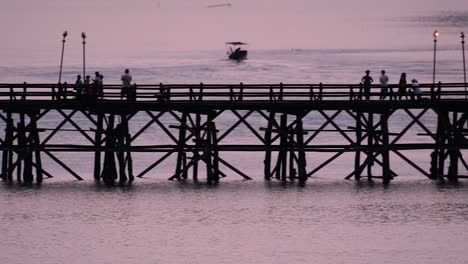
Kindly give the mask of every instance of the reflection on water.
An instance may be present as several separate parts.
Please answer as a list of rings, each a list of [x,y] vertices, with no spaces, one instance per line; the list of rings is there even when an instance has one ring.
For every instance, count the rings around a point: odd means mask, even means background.
[[[148,179],[144,182],[137,182],[131,186],[113,188],[88,182],[83,183],[61,182],[45,184],[39,188],[26,188],[2,185],[0,189],[0,233],[1,263],[234,263],[303,263],[408,263],[463,263],[468,256],[465,249],[468,215],[467,189],[463,184],[440,186],[429,180],[412,180],[392,183],[389,187],[365,182],[327,180],[309,181],[305,188],[290,184],[282,185],[277,182],[249,181],[226,181],[215,187],[201,184],[170,182]]]

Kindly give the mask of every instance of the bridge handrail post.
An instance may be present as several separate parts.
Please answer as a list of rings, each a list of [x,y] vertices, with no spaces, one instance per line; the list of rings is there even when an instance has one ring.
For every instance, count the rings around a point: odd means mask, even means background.
[[[16,100],[16,98],[13,86],[10,86],[10,92],[9,97],[10,95],[10,101]]]
[[[62,89],[61,99],[62,99],[66,100],[67,98],[67,93],[68,83],[66,82],[64,82]]]
[[[363,96],[363,90],[364,88],[362,83],[359,83],[359,88],[358,99],[361,100],[362,100]]]
[[[203,100],[203,92],[204,86],[203,82],[201,82],[199,88],[199,96],[198,100],[201,101]]]
[[[323,84],[321,81],[319,84],[319,101],[322,101],[323,99]]]
[[[230,84],[229,87],[229,92],[230,90],[229,94],[229,98],[230,102],[233,102],[235,99],[234,91],[232,86]]]
[[[430,89],[430,98],[431,100],[435,100],[434,85],[435,84],[431,84]]]
[[[314,90],[312,89],[314,89],[313,85],[310,85],[309,88],[309,100],[312,101],[315,99]]]
[[[159,94],[158,101],[162,102],[164,101],[163,88],[163,84],[161,83],[159,83],[159,89],[158,87]]]
[[[275,99],[274,94],[273,86],[271,84],[269,87],[269,101],[271,104],[274,100]]]
[[[26,100],[27,84],[25,81],[23,84],[23,91],[21,97],[21,99],[22,101]]]
[[[354,94],[353,87],[351,84],[349,87],[349,100],[352,101],[353,101],[354,97]]]
[[[244,86],[242,81],[240,84],[240,88],[239,101],[243,101],[243,94]]]
[[[283,88],[283,84],[282,81],[279,85],[280,88],[279,101],[283,101],[283,91],[284,93]]]
[[[171,99],[171,91],[170,87],[165,87],[164,91],[165,93],[165,99],[168,103]]]
[[[193,102],[193,95],[194,97],[193,92],[193,88],[190,84],[189,89],[189,101],[190,103]]]
[[[439,80],[437,90],[437,100],[440,100],[441,99],[442,85],[442,84]]]
[[[56,88],[54,83],[51,88],[51,97],[52,101],[55,101],[56,93]]]

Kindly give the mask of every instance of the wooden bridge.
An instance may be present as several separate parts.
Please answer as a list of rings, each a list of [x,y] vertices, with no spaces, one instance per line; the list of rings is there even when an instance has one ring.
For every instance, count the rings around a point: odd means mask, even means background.
[[[467,133],[468,94],[464,83],[422,84],[422,99],[418,100],[407,94],[401,98],[396,94],[398,87],[390,86],[391,91],[384,96],[378,86],[364,87],[358,84],[264,84],[208,85],[203,83],[192,85],[135,85],[129,98],[122,98],[120,85],[103,86],[103,96],[83,95],[77,98],[69,84],[0,84],[0,125],[1,129],[0,150],[2,154],[1,177],[5,182],[42,183],[44,177],[54,177],[40,159],[46,155],[78,180],[84,179],[56,154],[86,152],[94,156],[93,178],[110,184],[131,181],[156,169],[171,156],[175,156],[176,162],[171,180],[183,180],[191,177],[197,182],[201,163],[205,166],[207,183],[216,183],[229,172],[250,180],[241,167],[232,165],[226,152],[264,152],[263,173],[265,179],[305,182],[345,153],[354,153],[354,165],[345,179],[380,178],[386,184],[398,175],[391,167],[390,154],[400,158],[424,176],[433,179],[456,181],[467,176],[459,174],[459,166],[466,172],[468,168],[462,152],[468,148]],[[225,138],[242,125],[249,133],[249,138],[259,143],[245,144],[226,144]],[[404,151],[428,150],[432,153],[426,157],[431,167],[427,170],[406,156]],[[135,169],[133,158],[137,153],[162,153],[147,167]],[[155,125],[168,140],[162,145],[146,140],[148,129]],[[58,132],[66,130],[86,141],[51,143]],[[331,157],[312,167],[306,160],[321,152],[332,153]],[[413,130],[425,132],[419,134],[426,141],[402,142],[404,135]],[[342,139],[332,143],[317,139],[319,135],[332,133]],[[405,117],[409,121],[402,127],[391,127],[391,119]],[[131,125],[138,114],[148,119],[143,126],[136,128]],[[231,124],[222,116],[227,113],[236,120]],[[162,119],[168,116],[174,121],[170,125]],[[59,122],[52,127],[48,127],[51,118]],[[145,144],[134,144],[141,138],[146,139]],[[78,112],[86,123],[78,119]]]

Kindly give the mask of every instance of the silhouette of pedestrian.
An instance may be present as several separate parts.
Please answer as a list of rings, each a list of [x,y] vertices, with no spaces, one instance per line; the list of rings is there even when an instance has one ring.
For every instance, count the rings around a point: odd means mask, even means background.
[[[90,75],[86,75],[84,82],[84,93],[85,103],[87,103],[92,102],[93,96],[93,87],[91,82],[91,78]]]
[[[368,100],[370,99],[371,85],[373,81],[373,79],[370,75],[370,70],[367,70],[365,71],[366,75],[362,77],[361,82],[363,85],[364,92],[366,100]],[[360,92],[361,94],[361,91]]]
[[[103,80],[104,76],[101,74],[100,76],[99,74],[100,83],[99,81],[98,92],[98,98],[102,99],[104,95],[103,90]]]
[[[121,99],[123,99],[123,97],[127,97],[127,99],[129,99],[133,93],[131,84],[132,78],[132,77],[129,72],[129,69],[125,69],[124,73],[121,77],[122,84],[121,95]]]
[[[388,93],[388,83],[389,79],[387,75],[386,74],[385,70],[382,70],[381,73],[381,75],[379,79],[381,88],[381,91],[380,100],[384,100],[386,97]],[[392,95],[390,93],[390,99]]]
[[[408,99],[407,90],[407,86],[406,73],[403,72],[401,75],[399,82],[398,96],[399,98],[397,99],[401,100],[404,95],[406,99]]]
[[[77,75],[77,79],[74,85],[74,89],[76,94],[75,98],[78,100],[80,100],[82,95],[84,85],[82,80],[81,75]]]
[[[101,81],[100,74],[99,72],[95,72],[95,76],[93,80],[92,80],[93,82],[91,94],[94,98],[97,98],[98,92],[99,88],[100,90]]]
[[[412,79],[412,90],[411,99],[417,98],[415,99],[419,100],[421,99],[421,97],[422,91],[417,80],[416,79]]]

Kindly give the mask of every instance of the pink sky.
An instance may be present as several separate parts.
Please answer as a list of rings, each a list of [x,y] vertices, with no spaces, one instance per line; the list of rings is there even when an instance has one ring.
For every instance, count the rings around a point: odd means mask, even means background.
[[[402,26],[403,18],[424,15],[432,15],[444,10],[468,10],[466,0],[394,0],[390,1],[378,0],[240,0],[146,0],[128,1],[118,0],[2,0],[0,18],[3,49],[23,52],[54,49],[60,45],[60,36],[64,30],[69,30],[68,45],[78,50],[81,43],[80,35],[83,30],[87,33],[90,47],[102,52],[131,53],[139,51],[194,49],[222,49],[224,41],[247,41],[255,49],[278,48],[386,48],[406,46],[417,46],[418,42],[430,40],[430,34],[433,29],[421,27],[417,25]],[[206,8],[210,4],[232,3],[232,7]]]

